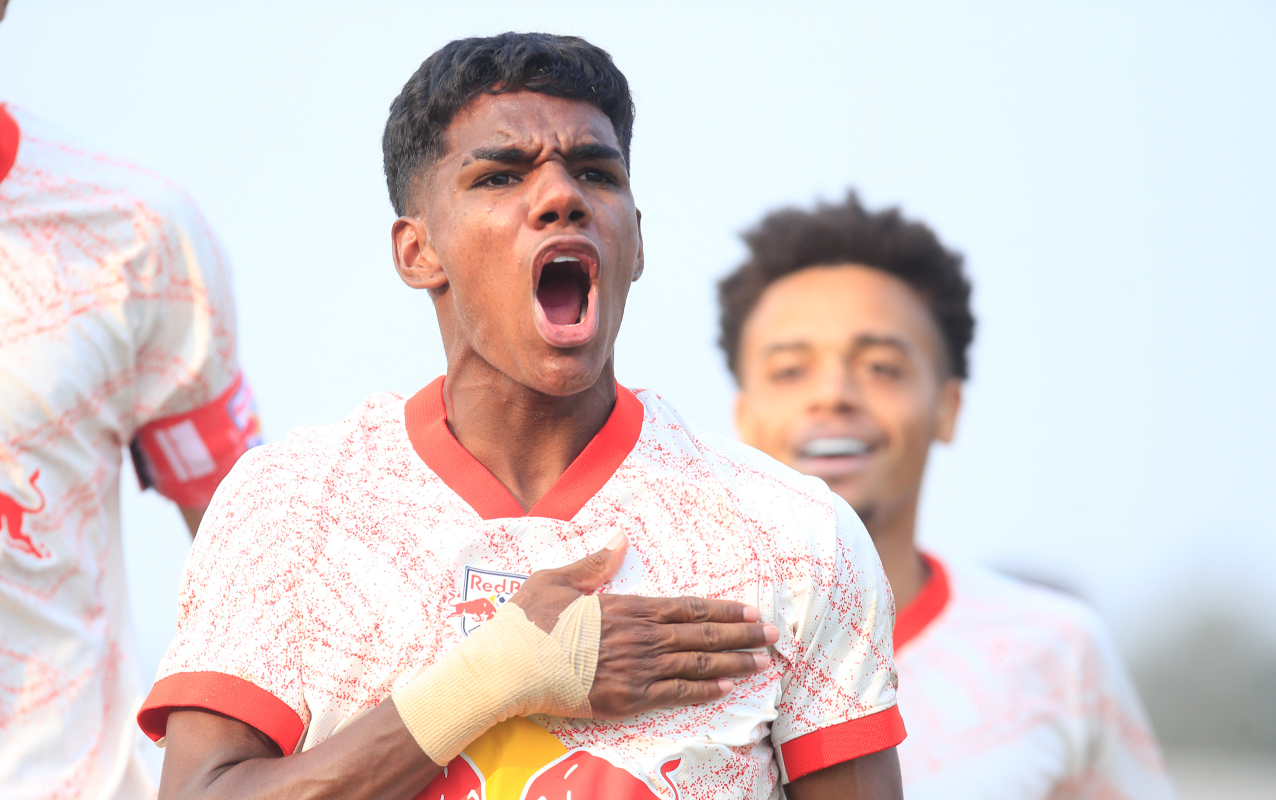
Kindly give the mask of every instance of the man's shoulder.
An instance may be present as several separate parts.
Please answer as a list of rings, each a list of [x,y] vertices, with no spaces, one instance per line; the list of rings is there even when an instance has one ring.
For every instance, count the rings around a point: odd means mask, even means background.
[[[955,559],[942,561],[950,584],[950,605],[937,621],[937,631],[946,639],[962,639],[970,643],[986,644],[1030,657],[1034,654],[1050,657],[1066,651],[1074,656],[1090,652],[1108,642],[1106,624],[1090,605],[1066,591],[1001,573],[969,561]]]
[[[203,225],[202,218],[192,199],[178,184],[163,174],[102,150],[86,141],[16,107],[7,104],[6,109],[19,127],[19,146],[13,171],[0,188],[17,203],[12,208],[26,214],[51,213],[61,220],[89,214],[100,224],[112,216],[134,219],[144,231],[149,226],[159,229],[175,221],[189,228]]]
[[[644,407],[646,417],[638,447],[649,468],[669,475],[675,479],[717,489],[725,493],[740,512],[756,519],[774,521],[824,519],[831,523],[839,514],[855,514],[820,479],[802,474],[752,447],[716,432],[700,429],[680,414],[666,398],[651,390],[634,390]]]
[[[637,468],[638,480],[660,497],[660,505],[677,513],[698,514],[702,521],[720,521],[737,534],[765,542],[776,558],[795,559],[794,564],[835,554],[863,528],[853,510],[820,479],[804,475],[746,444],[694,426],[676,411],[666,399],[649,390],[637,390],[644,407],[643,429],[629,466]]]
[[[401,447],[406,438],[403,420],[403,397],[389,392],[379,392],[369,396],[341,420],[327,424],[297,427],[290,430],[283,440],[251,449],[240,459],[232,473],[241,482],[260,482],[262,475],[275,474],[286,480],[291,493],[304,492],[307,488],[324,484],[333,473],[356,471],[362,466],[375,462],[384,451]]]

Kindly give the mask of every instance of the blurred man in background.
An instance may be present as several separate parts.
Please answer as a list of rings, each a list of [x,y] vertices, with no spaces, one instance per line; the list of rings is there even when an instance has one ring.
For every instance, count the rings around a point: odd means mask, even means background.
[[[898,748],[908,798],[1161,798],[1174,796],[1140,703],[1101,621],[1090,609],[1068,597],[916,549],[917,506],[930,445],[954,438],[975,323],[961,257],[943,246],[931,230],[892,211],[870,213],[852,192],[842,204],[772,212],[744,237],[752,252],[747,262],[720,283],[721,344],[739,387],[735,416],[741,439],[800,471],[822,478],[858,512],[878,549],[898,606],[893,644],[900,681],[900,707],[912,735]]]
[[[0,105],[0,446],[0,796],[7,798],[141,798],[153,795],[152,782],[136,750],[142,740],[132,720],[142,697],[129,624],[119,516],[120,451],[129,446],[139,479],[178,504],[193,535],[218,482],[260,434],[251,396],[236,360],[235,317],[227,265],[208,227],[187,196],[161,176],[87,149],[72,138],[14,107]]]

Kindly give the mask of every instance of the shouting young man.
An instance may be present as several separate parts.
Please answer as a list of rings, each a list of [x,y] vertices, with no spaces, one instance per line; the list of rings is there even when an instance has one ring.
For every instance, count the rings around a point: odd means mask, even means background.
[[[466,800],[780,797],[784,783],[791,798],[899,798],[896,746],[903,738],[891,651],[893,601],[870,539],[850,508],[823,485],[736,443],[694,431],[658,394],[621,387],[614,377],[613,350],[631,285],[644,271],[640,218],[628,181],[633,108],[626,80],[604,51],[580,39],[533,33],[453,41],[425,61],[392,105],[383,143],[390,197],[399,216],[392,229],[394,262],[405,284],[430,293],[445,345],[448,372],[408,399],[377,393],[339,424],[300,431],[241,460],[215,498],[182,581],[180,626],[138,720],[152,738],[167,737],[162,797],[388,797]]]
[[[929,447],[953,439],[974,325],[961,257],[945,248],[930,230],[891,211],[870,214],[851,193],[843,204],[774,212],[745,236],[752,257],[721,284],[721,343],[739,386],[735,416],[741,439],[803,472],[822,478],[859,513],[876,545],[899,606],[894,638],[902,701],[912,735],[899,749],[904,786],[909,799],[1161,798],[1172,796],[1155,740],[1103,625],[1091,611],[1070,598],[918,551],[914,538],[918,503]]]

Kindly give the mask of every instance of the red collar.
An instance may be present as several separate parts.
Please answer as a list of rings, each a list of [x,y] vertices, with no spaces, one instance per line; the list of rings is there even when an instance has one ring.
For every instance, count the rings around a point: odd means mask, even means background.
[[[0,181],[3,181],[11,169],[16,160],[20,137],[20,132],[17,124],[4,106],[0,104]]]
[[[942,611],[947,605],[950,595],[948,576],[940,561],[924,553],[920,553],[929,570],[929,575],[922,588],[907,606],[897,612],[893,637],[893,647],[896,652],[925,629]]]
[[[509,490],[458,442],[448,427],[442,391],[445,377],[440,377],[407,400],[405,406],[405,422],[408,436],[416,452],[429,468],[485,520],[529,516],[569,521],[601,489],[632,450],[639,437],[644,415],[642,403],[628,390],[617,383],[617,401],[605,425],[530,511],[525,512]]]

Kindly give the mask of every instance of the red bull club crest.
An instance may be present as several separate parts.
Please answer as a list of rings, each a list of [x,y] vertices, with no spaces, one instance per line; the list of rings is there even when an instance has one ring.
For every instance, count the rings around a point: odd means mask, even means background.
[[[453,610],[450,616],[454,618],[460,617],[461,635],[467,635],[475,630],[484,622],[492,618],[496,613],[521,587],[528,576],[514,573],[496,571],[474,566],[466,566],[463,571],[463,585],[459,597],[454,596],[452,602]]]

